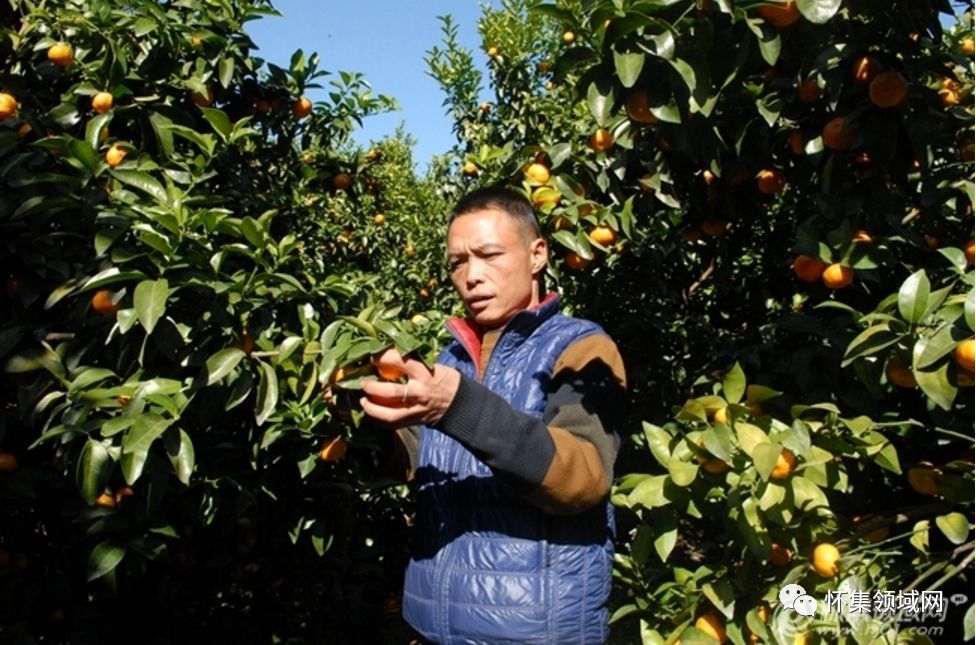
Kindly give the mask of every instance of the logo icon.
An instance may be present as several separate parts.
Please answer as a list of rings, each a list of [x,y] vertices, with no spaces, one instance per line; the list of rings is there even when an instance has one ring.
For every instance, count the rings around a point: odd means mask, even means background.
[[[808,595],[802,586],[794,583],[784,586],[779,593],[779,602],[785,607],[803,616],[813,616],[817,611],[818,605],[816,600],[812,596]]]

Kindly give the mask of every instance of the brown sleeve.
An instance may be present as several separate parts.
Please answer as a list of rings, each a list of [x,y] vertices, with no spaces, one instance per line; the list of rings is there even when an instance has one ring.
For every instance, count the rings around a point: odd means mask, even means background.
[[[550,395],[544,418],[555,447],[555,453],[539,486],[527,496],[528,500],[551,513],[578,513],[597,503],[608,493],[613,477],[613,467],[620,441],[615,428],[626,388],[626,377],[622,359],[613,341],[601,333],[584,338],[570,345],[557,360],[553,374],[553,391]]]

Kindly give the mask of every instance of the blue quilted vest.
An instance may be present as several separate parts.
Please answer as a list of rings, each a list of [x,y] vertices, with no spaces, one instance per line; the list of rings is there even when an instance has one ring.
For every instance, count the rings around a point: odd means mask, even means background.
[[[419,460],[415,476],[420,540],[406,572],[403,607],[404,618],[427,639],[440,644],[546,643],[556,645],[604,643],[608,633],[607,601],[611,587],[613,521],[610,504],[600,504],[581,514],[569,516],[548,515],[508,489],[491,470],[458,442],[435,429],[424,427],[421,432]],[[505,327],[484,370],[483,384],[507,400],[515,409],[542,419],[546,403],[546,391],[556,359],[571,342],[588,335],[604,332],[594,323],[565,316],[558,311],[558,299],[550,297],[537,309],[520,312]],[[476,366],[454,321],[455,341],[442,352],[438,361],[477,380]]]

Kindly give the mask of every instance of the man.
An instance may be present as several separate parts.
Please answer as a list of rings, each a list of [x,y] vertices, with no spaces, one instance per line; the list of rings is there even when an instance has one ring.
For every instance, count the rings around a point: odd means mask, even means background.
[[[433,369],[388,349],[377,362],[398,368],[407,375],[407,383],[366,382],[361,403],[367,414],[396,428],[422,425],[413,479],[418,496],[419,543],[406,572],[403,604],[404,618],[428,640],[438,643],[602,643],[608,634],[607,600],[611,585],[613,519],[607,498],[619,441],[612,414],[619,411],[625,384],[624,365],[614,344],[597,324],[561,314],[556,294],[542,295],[541,284],[549,253],[530,205],[518,194],[503,188],[478,189],[461,200],[448,221],[447,250],[452,282],[469,316],[447,323],[455,340],[443,351]]]

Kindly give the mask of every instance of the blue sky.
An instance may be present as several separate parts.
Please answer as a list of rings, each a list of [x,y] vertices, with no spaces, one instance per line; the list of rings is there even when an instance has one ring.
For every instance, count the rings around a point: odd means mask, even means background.
[[[307,54],[317,52],[321,56],[320,68],[334,73],[338,71],[362,72],[377,93],[393,96],[400,103],[401,111],[367,118],[355,138],[364,146],[393,132],[400,122],[417,141],[414,151],[414,160],[420,170],[425,168],[432,155],[446,152],[455,142],[443,104],[444,96],[434,79],[426,74],[425,52],[442,41],[441,24],[437,16],[451,14],[459,28],[459,40],[462,46],[478,51],[481,45],[476,25],[484,4],[498,4],[467,0],[358,0],[350,2],[299,0],[275,0],[274,5],[284,16],[266,18],[248,23],[247,31],[259,49],[255,54],[268,61],[286,67],[292,53],[300,47]],[[324,100],[326,89],[309,91],[312,100]],[[327,88],[330,76],[319,80]]]

